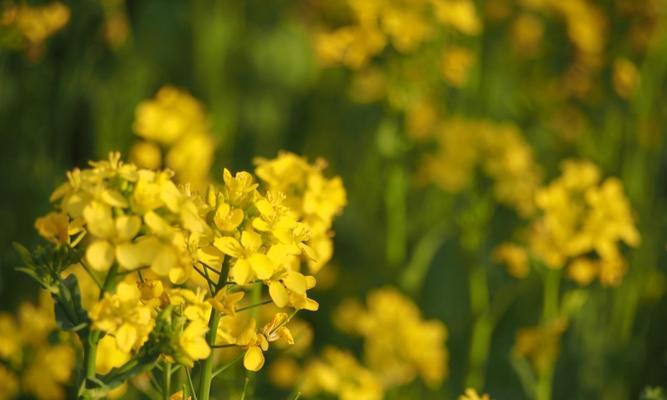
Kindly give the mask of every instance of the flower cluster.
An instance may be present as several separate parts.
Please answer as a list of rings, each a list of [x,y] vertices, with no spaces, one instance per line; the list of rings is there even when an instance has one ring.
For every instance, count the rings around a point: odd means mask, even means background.
[[[302,373],[303,382],[299,390],[306,396],[313,396],[319,393],[325,393],[333,395],[342,400],[354,400],[358,399],[371,400],[379,400],[383,398],[384,389],[375,374],[360,364],[351,353],[332,347],[327,347],[322,352],[321,357],[310,362]]]
[[[627,267],[620,250],[621,243],[631,246],[637,246],[640,239],[629,203],[624,193],[622,183],[617,178],[608,178],[601,182],[600,171],[594,164],[584,161],[567,160],[561,164],[562,175],[537,193],[536,202],[540,215],[534,224],[530,242],[531,252],[551,268],[562,268],[567,265],[569,277],[581,284],[585,285],[598,278],[602,285],[617,285],[621,280]]]
[[[383,387],[387,388],[401,385],[414,380],[418,375],[430,386],[438,386],[447,374],[447,351],[444,345],[448,332],[442,322],[435,320],[423,320],[418,307],[405,296],[395,289],[388,287],[375,290],[368,295],[366,307],[354,300],[347,300],[340,305],[334,320],[342,331],[361,336],[364,340],[364,359],[369,368],[376,374]]]
[[[37,56],[41,53],[41,48],[45,40],[61,29],[68,23],[70,16],[70,10],[66,5],[60,2],[54,2],[41,5],[32,5],[22,2],[18,5],[10,3],[0,9],[0,33],[4,36],[8,36],[10,39],[3,40],[2,44],[20,48],[26,48],[30,51],[33,58]],[[9,33],[3,33],[6,29]]]
[[[262,368],[269,343],[280,341],[290,344],[295,342],[287,324],[297,310],[318,310],[318,304],[307,293],[317,282],[301,268],[310,262],[311,270],[318,270],[331,257],[332,247],[330,240],[332,221],[345,204],[345,193],[340,178],[328,179],[323,176],[324,163],[311,165],[293,154],[282,154],[277,160],[259,160],[258,172],[268,187],[264,192],[251,173],[224,171],[221,185],[211,185],[202,196],[188,185],[178,186],[170,170],[154,171],[123,163],[118,153],[112,153],[107,161],[91,162],[91,168],[71,170],[67,175],[67,182],[56,189],[51,198],[56,210],[36,220],[37,231],[56,248],[70,249],[81,254],[79,262],[63,269],[69,283],[75,277],[71,292],[59,300],[73,299],[72,308],[83,307],[91,325],[86,329],[86,316],[81,323],[88,341],[96,341],[96,371],[101,377],[124,371],[134,359],[149,360],[161,354],[167,361],[190,367],[199,360],[208,360],[216,347],[233,347],[245,351],[243,363],[247,370],[256,371]],[[261,326],[256,313],[242,312],[272,302],[277,308]],[[264,287],[269,300],[261,299]],[[295,310],[292,314],[284,312],[286,308]]]
[[[451,118],[444,121],[434,134],[437,145],[437,152],[424,158],[422,165],[422,173],[427,180],[434,182],[445,191],[456,193],[470,186],[477,167],[493,181],[493,193],[499,202],[515,209],[522,216],[530,215],[534,210],[534,197],[540,183],[541,177],[540,169],[534,159],[532,150],[522,137],[518,129],[513,125],[470,120],[458,118]]]
[[[75,361],[75,351],[66,334],[56,335],[57,340],[52,340],[56,327],[53,313],[53,303],[47,292],[42,292],[39,304],[24,303],[20,306],[16,317],[5,313],[0,313],[0,398],[5,399],[17,398],[21,395],[28,395],[40,400],[54,400],[66,398],[65,386],[70,382]]]
[[[444,27],[464,34],[473,35],[480,34],[481,24],[476,13],[473,2],[466,0],[422,0],[415,2],[406,2],[399,0],[387,0],[372,2],[347,0],[342,3],[350,9],[350,23],[335,30],[317,34],[315,38],[315,49],[319,59],[326,65],[342,65],[357,69],[366,66],[372,58],[380,54],[390,43],[394,49],[402,53],[410,53],[422,44],[431,40],[439,28]]]
[[[333,248],[331,227],[333,220],[342,210],[346,203],[346,193],[340,177],[326,178],[323,174],[326,164],[323,160],[319,160],[312,164],[292,153],[283,152],[274,160],[261,159],[257,160],[256,174],[267,186],[270,190],[285,194],[284,204],[293,214],[310,228],[310,234],[306,242],[315,257],[307,261],[311,272],[316,273],[329,261],[333,253]]]
[[[131,160],[141,167],[152,169],[156,169],[163,165],[175,171],[177,179],[181,182],[186,182],[196,186],[206,182],[212,164],[216,141],[211,132],[204,108],[200,102],[185,91],[175,87],[167,85],[159,89],[154,99],[143,101],[137,106],[134,124],[134,132],[145,140],[134,144],[130,154]],[[166,152],[163,159],[162,152]]]

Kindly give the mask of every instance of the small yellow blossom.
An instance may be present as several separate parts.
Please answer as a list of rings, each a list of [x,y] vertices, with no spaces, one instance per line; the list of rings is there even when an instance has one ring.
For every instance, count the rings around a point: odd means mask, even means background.
[[[480,395],[475,389],[469,388],[464,391],[466,392],[460,396],[459,396],[458,400],[491,400],[488,394],[484,394]]]
[[[512,276],[519,279],[525,278],[529,274],[528,253],[524,247],[511,243],[504,243],[494,248],[493,256],[495,260],[504,264],[508,273]]]

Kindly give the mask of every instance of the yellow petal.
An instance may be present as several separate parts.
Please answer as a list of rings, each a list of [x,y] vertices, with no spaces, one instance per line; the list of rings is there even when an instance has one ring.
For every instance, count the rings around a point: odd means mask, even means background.
[[[118,237],[119,240],[125,241],[130,240],[136,236],[141,226],[141,219],[136,216],[120,216],[115,220],[115,224]]]
[[[306,278],[301,273],[294,271],[289,271],[284,281],[286,287],[292,291],[299,295],[305,295],[307,284]]]
[[[272,281],[269,285],[269,293],[271,298],[277,307],[281,308],[285,307],[288,303],[289,299],[288,294],[284,287],[280,282]]]
[[[255,232],[247,230],[242,233],[241,239],[241,243],[244,248],[249,251],[256,251],[261,246],[262,242],[261,236]]]
[[[118,330],[115,335],[116,339],[116,343],[119,349],[124,352],[130,352],[136,341],[138,336],[137,329],[133,326],[129,324],[125,323]]]
[[[93,201],[86,206],[83,210],[83,215],[87,225],[88,230],[94,235],[101,238],[111,238],[115,232],[115,228],[110,207],[105,204],[95,201]]]
[[[243,259],[238,259],[230,271],[233,280],[238,284],[242,285],[247,283],[249,279],[251,269],[249,264],[247,260]]]
[[[168,245],[163,245],[156,255],[151,264],[151,270],[160,276],[164,276],[168,275],[171,270],[176,267],[177,263],[177,259],[178,255],[173,247]]]
[[[263,254],[256,253],[251,255],[248,260],[253,270],[259,279],[269,279],[273,274],[274,270],[274,266],[270,258]]]
[[[97,240],[89,245],[86,251],[86,259],[92,268],[97,271],[107,271],[111,266],[114,260],[114,248],[109,242],[102,240]]]
[[[235,238],[231,237],[219,237],[214,240],[214,246],[224,253],[230,256],[237,258],[243,257],[243,249],[240,243]]]
[[[114,190],[108,189],[102,192],[101,198],[104,202],[110,206],[114,207],[125,208],[128,206],[127,200],[118,192]]]
[[[131,243],[123,243],[116,246],[115,251],[116,258],[118,261],[119,265],[126,269],[131,270],[135,269],[141,266],[141,258],[142,256],[140,250],[141,250],[139,245]]]
[[[247,370],[255,372],[260,370],[264,364],[264,358],[262,350],[257,346],[250,346],[245,354],[243,362],[244,366]]]

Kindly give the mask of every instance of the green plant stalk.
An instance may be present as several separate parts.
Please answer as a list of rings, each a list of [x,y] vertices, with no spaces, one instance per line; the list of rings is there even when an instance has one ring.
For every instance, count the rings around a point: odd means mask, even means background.
[[[407,180],[405,168],[400,161],[395,161],[388,167],[388,172],[385,195],[387,228],[386,231],[386,258],[390,266],[400,266],[405,260],[406,256],[407,234]]]
[[[545,326],[553,322],[559,316],[559,301],[561,273],[561,269],[547,269],[544,279],[543,304],[542,310],[541,323]],[[553,383],[555,368],[556,358],[554,358],[545,369],[539,372],[536,393],[536,400],[550,400],[552,395]]]
[[[468,369],[465,381],[466,387],[474,388],[481,391],[484,385],[486,368],[488,360],[488,356],[493,329],[493,323],[490,317],[490,305],[489,298],[488,279],[486,271],[482,265],[474,265],[469,272],[469,283],[470,303],[472,314],[475,319],[468,359]]]
[[[85,374],[85,379],[88,380],[95,378],[96,372],[96,359],[97,343],[99,339],[100,333],[99,331],[92,331],[88,330],[85,334],[84,338],[85,342],[84,358]]]
[[[209,356],[206,360],[205,360],[201,371],[199,388],[198,393],[199,400],[210,400],[210,392],[213,375],[214,360],[213,355],[213,350]],[[207,338],[207,342],[211,347],[215,345],[217,330],[220,318],[220,315],[214,308],[209,319]],[[221,272],[219,276],[218,281],[215,287],[215,293],[212,293],[212,297],[216,295],[218,291],[222,289],[226,283],[229,271],[228,259],[225,259],[221,267]]]
[[[169,400],[171,392],[171,377],[172,373],[171,368],[171,364],[167,362],[166,362],[163,369],[163,385],[162,396],[164,400]]]

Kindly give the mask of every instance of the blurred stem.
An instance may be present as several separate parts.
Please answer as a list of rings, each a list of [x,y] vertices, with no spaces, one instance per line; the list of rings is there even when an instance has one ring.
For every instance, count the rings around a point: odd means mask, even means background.
[[[450,225],[448,221],[443,220],[437,224],[420,239],[416,246],[408,264],[400,278],[399,282],[402,288],[411,295],[416,296],[421,290],[423,283],[433,259],[439,249],[447,238]]]
[[[547,326],[552,323],[558,318],[559,312],[559,303],[560,283],[562,272],[560,269],[555,269],[547,268],[544,278],[543,304],[541,322],[543,326]],[[539,371],[536,395],[537,400],[550,400],[552,395],[553,380],[555,369],[556,357],[554,357],[543,370]]]
[[[468,361],[468,370],[465,381],[466,387],[474,388],[481,391],[484,385],[486,368],[493,328],[492,320],[490,316],[490,308],[488,282],[486,270],[483,265],[476,263],[471,269],[469,273],[469,284],[470,302],[472,314],[475,319],[473,329]]]
[[[386,235],[386,257],[389,264],[393,266],[399,266],[404,262],[406,257],[407,227],[407,212],[406,208],[407,186],[407,180],[405,168],[401,161],[392,161],[387,172],[387,179],[385,195],[387,228]]]

